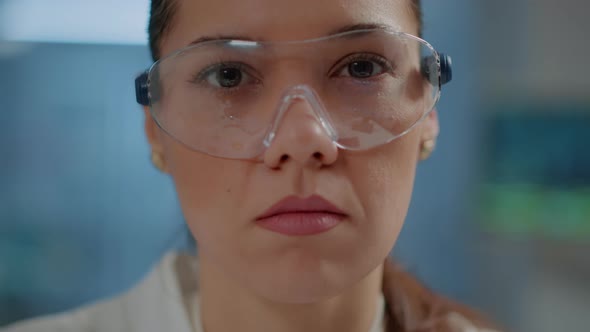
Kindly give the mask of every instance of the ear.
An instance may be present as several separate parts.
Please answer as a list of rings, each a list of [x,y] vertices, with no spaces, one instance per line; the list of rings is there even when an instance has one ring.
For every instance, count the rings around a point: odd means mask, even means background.
[[[421,126],[419,154],[419,161],[423,161],[429,158],[436,146],[436,141],[438,137],[439,133],[439,126],[437,110],[435,108],[427,117]]]
[[[144,124],[144,128],[146,136],[153,152],[156,152],[162,154],[163,152],[163,144],[161,138],[161,134],[160,129],[152,117],[149,107],[144,106],[144,113],[145,117]]]
[[[421,143],[429,141],[434,141],[438,138],[440,129],[438,117],[438,113],[435,108],[428,116],[424,121],[422,125],[421,139]]]

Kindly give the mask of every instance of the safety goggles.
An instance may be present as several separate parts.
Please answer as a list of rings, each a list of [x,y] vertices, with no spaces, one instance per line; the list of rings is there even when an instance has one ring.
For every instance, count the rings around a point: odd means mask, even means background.
[[[441,86],[452,79],[451,58],[440,54],[425,40],[403,32],[376,28],[351,31],[325,37],[299,41],[265,42],[242,40],[217,40],[200,42],[180,50],[158,61],[136,79],[136,96],[139,104],[150,107],[151,114],[156,123],[169,135],[193,150],[218,157],[234,159],[258,159],[271,144],[281,126],[289,126],[289,111],[303,112],[312,117],[339,148],[347,150],[367,150],[390,142],[408,133],[433,110],[440,96]]]

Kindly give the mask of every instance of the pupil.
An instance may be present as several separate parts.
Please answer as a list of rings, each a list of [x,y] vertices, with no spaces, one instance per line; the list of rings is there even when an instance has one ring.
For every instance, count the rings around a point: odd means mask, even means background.
[[[239,85],[242,79],[242,74],[240,70],[236,68],[222,68],[218,73],[218,81],[221,87],[230,88]]]
[[[351,63],[349,66],[349,72],[351,76],[358,78],[364,78],[372,76],[374,68],[374,66],[372,62],[368,61],[358,61]]]

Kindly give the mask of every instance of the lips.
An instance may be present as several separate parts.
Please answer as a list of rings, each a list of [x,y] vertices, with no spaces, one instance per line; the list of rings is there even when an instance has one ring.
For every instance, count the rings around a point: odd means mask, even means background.
[[[333,204],[320,196],[316,195],[304,199],[294,196],[290,196],[278,202],[256,219],[256,223],[260,226],[268,230],[285,235],[292,236],[301,236],[312,235],[326,232],[335,227],[345,219],[347,215]]]

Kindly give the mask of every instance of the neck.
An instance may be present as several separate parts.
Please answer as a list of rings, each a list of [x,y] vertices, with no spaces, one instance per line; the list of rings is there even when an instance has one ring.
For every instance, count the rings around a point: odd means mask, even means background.
[[[308,304],[294,304],[273,302],[254,294],[237,283],[205,259],[200,258],[199,273],[201,317],[205,332],[221,332],[230,331],[253,332],[263,331],[286,332],[304,331],[311,332],[349,332],[368,331],[376,318],[381,290],[383,268],[382,264],[364,278],[350,287],[343,293],[331,298]]]

